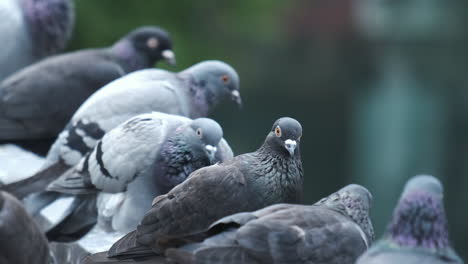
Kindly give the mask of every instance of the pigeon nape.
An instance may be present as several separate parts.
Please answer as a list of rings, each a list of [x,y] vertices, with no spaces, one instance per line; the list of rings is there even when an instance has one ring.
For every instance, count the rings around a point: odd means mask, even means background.
[[[402,263],[415,264],[424,263],[433,264],[456,263],[464,263],[453,249],[449,243],[448,224],[443,203],[443,186],[437,178],[427,175],[420,175],[412,178],[408,181],[396,206],[391,220],[386,232],[383,237],[358,259],[357,264],[379,264]]]

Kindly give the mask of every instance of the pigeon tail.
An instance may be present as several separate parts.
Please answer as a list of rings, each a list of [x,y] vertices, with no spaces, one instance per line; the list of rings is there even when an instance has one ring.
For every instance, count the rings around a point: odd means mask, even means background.
[[[23,199],[28,195],[33,193],[40,192],[44,191],[47,186],[50,182],[54,180],[67,170],[69,166],[62,162],[58,162],[46,168],[41,170],[32,176],[26,179],[9,184],[0,187],[0,191],[1,190],[11,193],[19,199]]]
[[[169,262],[166,258],[159,256],[154,256],[150,258],[142,259],[130,260],[121,260],[113,258],[108,258],[107,253],[108,252],[101,252],[86,257],[84,260],[84,264],[102,264],[100,263],[109,264],[120,264],[129,263],[150,264],[161,264],[172,263],[174,262]]]
[[[58,224],[46,232],[46,235],[49,241],[66,242],[70,242],[78,240],[89,232],[94,227],[97,222],[98,214],[96,205],[97,195],[95,194],[88,195],[78,195],[69,209],[69,214]]]
[[[137,231],[132,231],[119,240],[110,248],[108,252],[108,256],[112,258],[125,259],[141,258],[142,257],[154,256],[155,252],[151,248],[138,244],[137,239]]]

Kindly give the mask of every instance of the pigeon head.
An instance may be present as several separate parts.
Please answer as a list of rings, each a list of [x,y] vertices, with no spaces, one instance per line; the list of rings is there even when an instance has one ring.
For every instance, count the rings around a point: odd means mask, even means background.
[[[443,204],[443,188],[441,183],[435,177],[424,175],[411,178],[407,183],[396,207],[394,211],[392,221],[388,227],[387,234],[394,242],[401,246],[412,247],[420,247],[435,250],[445,248],[449,246],[448,225]]]
[[[299,154],[299,145],[302,134],[302,127],[300,123],[296,120],[288,117],[284,117],[279,119],[273,124],[272,128],[265,141],[265,145],[269,146],[269,150],[270,149],[282,155],[294,157]]]
[[[229,65],[223,62],[214,60],[204,61],[196,64],[185,70],[180,73],[181,76],[187,76],[193,84],[191,88],[192,95],[195,105],[203,105],[209,108],[202,112],[209,112],[210,109],[218,104],[225,98],[229,98],[241,107],[242,102],[239,90],[239,77],[236,71]]]
[[[360,226],[366,235],[366,240],[369,246],[375,237],[373,227],[369,214],[370,209],[372,206],[372,195],[365,187],[355,184],[351,184],[344,187],[338,191],[323,199],[316,203],[318,205],[324,205],[349,217]]]
[[[209,157],[211,163],[213,163],[217,149],[219,143],[223,136],[223,131],[220,125],[215,121],[211,119],[207,118],[198,118],[191,122],[189,131],[194,146],[192,148],[198,147],[198,149],[203,151],[203,153]]]
[[[159,27],[147,26],[145,27],[141,27],[133,31],[128,34],[114,45],[113,50],[116,55],[127,62],[131,70],[135,70],[150,67],[158,61],[164,59],[168,64],[173,65],[175,64],[175,55],[172,49],[172,42],[168,33]]]

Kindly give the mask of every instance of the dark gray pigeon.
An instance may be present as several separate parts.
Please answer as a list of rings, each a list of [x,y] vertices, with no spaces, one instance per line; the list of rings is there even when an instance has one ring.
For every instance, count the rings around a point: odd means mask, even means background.
[[[179,244],[184,244],[179,248],[172,248],[166,251],[166,255],[177,263],[202,263],[206,264],[225,263],[263,263],[267,264],[282,263],[321,263],[334,264],[353,263],[372,243],[374,236],[373,228],[369,215],[372,197],[368,190],[361,186],[352,184],[325,198],[311,206],[287,204],[278,204],[250,213],[239,213],[224,218],[212,224],[208,231],[181,238],[165,241],[166,246],[170,247]],[[191,241],[200,242],[186,244]]]
[[[47,191],[66,194],[77,195],[81,201],[75,203],[75,207],[79,209],[85,208],[83,202],[93,202],[95,206],[87,206],[91,213],[79,213],[74,210],[69,210],[70,217],[64,219],[58,226],[47,233],[49,240],[67,241],[76,239],[96,223],[96,198],[91,194],[97,194],[97,211],[102,226],[108,231],[126,233],[135,229],[145,214],[151,207],[151,203],[154,197],[166,193],[187,178],[189,174],[198,169],[218,162],[222,162],[233,157],[232,150],[223,138],[223,131],[219,124],[212,119],[200,118],[193,120],[183,117],[155,112],[137,116],[125,122],[109,132],[98,142],[97,146],[74,167],[48,186]],[[28,208],[33,213],[38,211],[33,205],[38,204],[42,207],[41,195],[35,195],[26,201]],[[45,193],[47,203],[50,196]],[[90,218],[84,220],[82,216]]]
[[[49,260],[49,251],[47,239],[37,225],[27,213],[20,202],[13,196],[5,192],[0,191],[0,264],[47,264]]]
[[[95,93],[81,106],[50,149],[43,169],[33,176],[23,181],[20,181],[3,188],[21,198],[28,194],[44,190],[49,183],[72,166],[76,165],[87,152],[91,150],[103,135],[123,122],[134,116],[154,111],[184,116],[192,118],[204,117],[210,113],[217,104],[227,97],[240,104],[239,85],[239,78],[235,70],[227,64],[219,61],[203,61],[179,73],[155,69],[138,71],[112,82]]]
[[[22,69],[0,83],[0,140],[12,140],[46,138],[54,138],[65,126],[79,106],[95,91],[110,82],[130,72],[145,68],[152,67],[157,60],[165,59],[172,63],[175,55],[171,52],[172,44],[168,33],[157,27],[141,27],[131,32],[111,47],[107,48],[82,50],[51,57]]]
[[[133,258],[150,256],[162,253],[159,243],[171,237],[184,235],[205,230],[214,221],[225,216],[244,211],[253,211],[277,203],[298,203],[302,194],[303,173],[299,147],[300,138],[302,134],[302,128],[299,122],[291,118],[280,118],[275,122],[264,143],[257,151],[237,156],[225,162],[200,169],[191,174],[186,181],[178,185],[167,194],[159,196],[154,199],[152,208],[147,213],[136,230],[128,234],[112,246],[108,253],[109,257],[126,258]]]
[[[0,41],[2,44],[0,51],[0,81],[1,81],[16,71],[29,65],[45,57],[56,53],[62,51],[65,47],[73,29],[74,23],[74,8],[72,0],[0,0]]]
[[[464,263],[452,248],[449,241],[448,226],[443,203],[443,188],[439,180],[431,176],[422,175],[414,177],[407,182],[387,230],[382,239],[376,243],[364,254],[358,259],[357,264],[392,264],[396,263],[415,264],[435,264]]]

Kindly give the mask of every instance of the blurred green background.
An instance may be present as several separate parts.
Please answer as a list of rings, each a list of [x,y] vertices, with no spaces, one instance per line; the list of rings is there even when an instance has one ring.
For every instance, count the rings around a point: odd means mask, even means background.
[[[225,136],[237,154],[255,150],[262,142],[274,120],[282,116],[292,116],[302,123],[304,131],[301,148],[305,172],[305,203],[311,203],[349,183],[359,183],[370,189],[374,196],[373,218],[378,237],[383,232],[405,181],[411,176],[422,173],[435,175],[443,181],[446,191],[446,209],[448,213],[452,240],[459,254],[468,260],[468,209],[468,117],[467,70],[468,18],[464,13],[468,6],[467,0],[305,0],[283,1],[275,0],[207,1],[76,0],[77,23],[69,50],[110,45],[131,30],[142,25],[158,25],[168,30],[173,38],[178,65],[172,68],[162,64],[157,67],[178,71],[202,60],[211,59],[224,60],[236,68],[241,78],[241,92],[245,104],[241,112],[229,101],[220,106],[213,116],[224,128]]]

